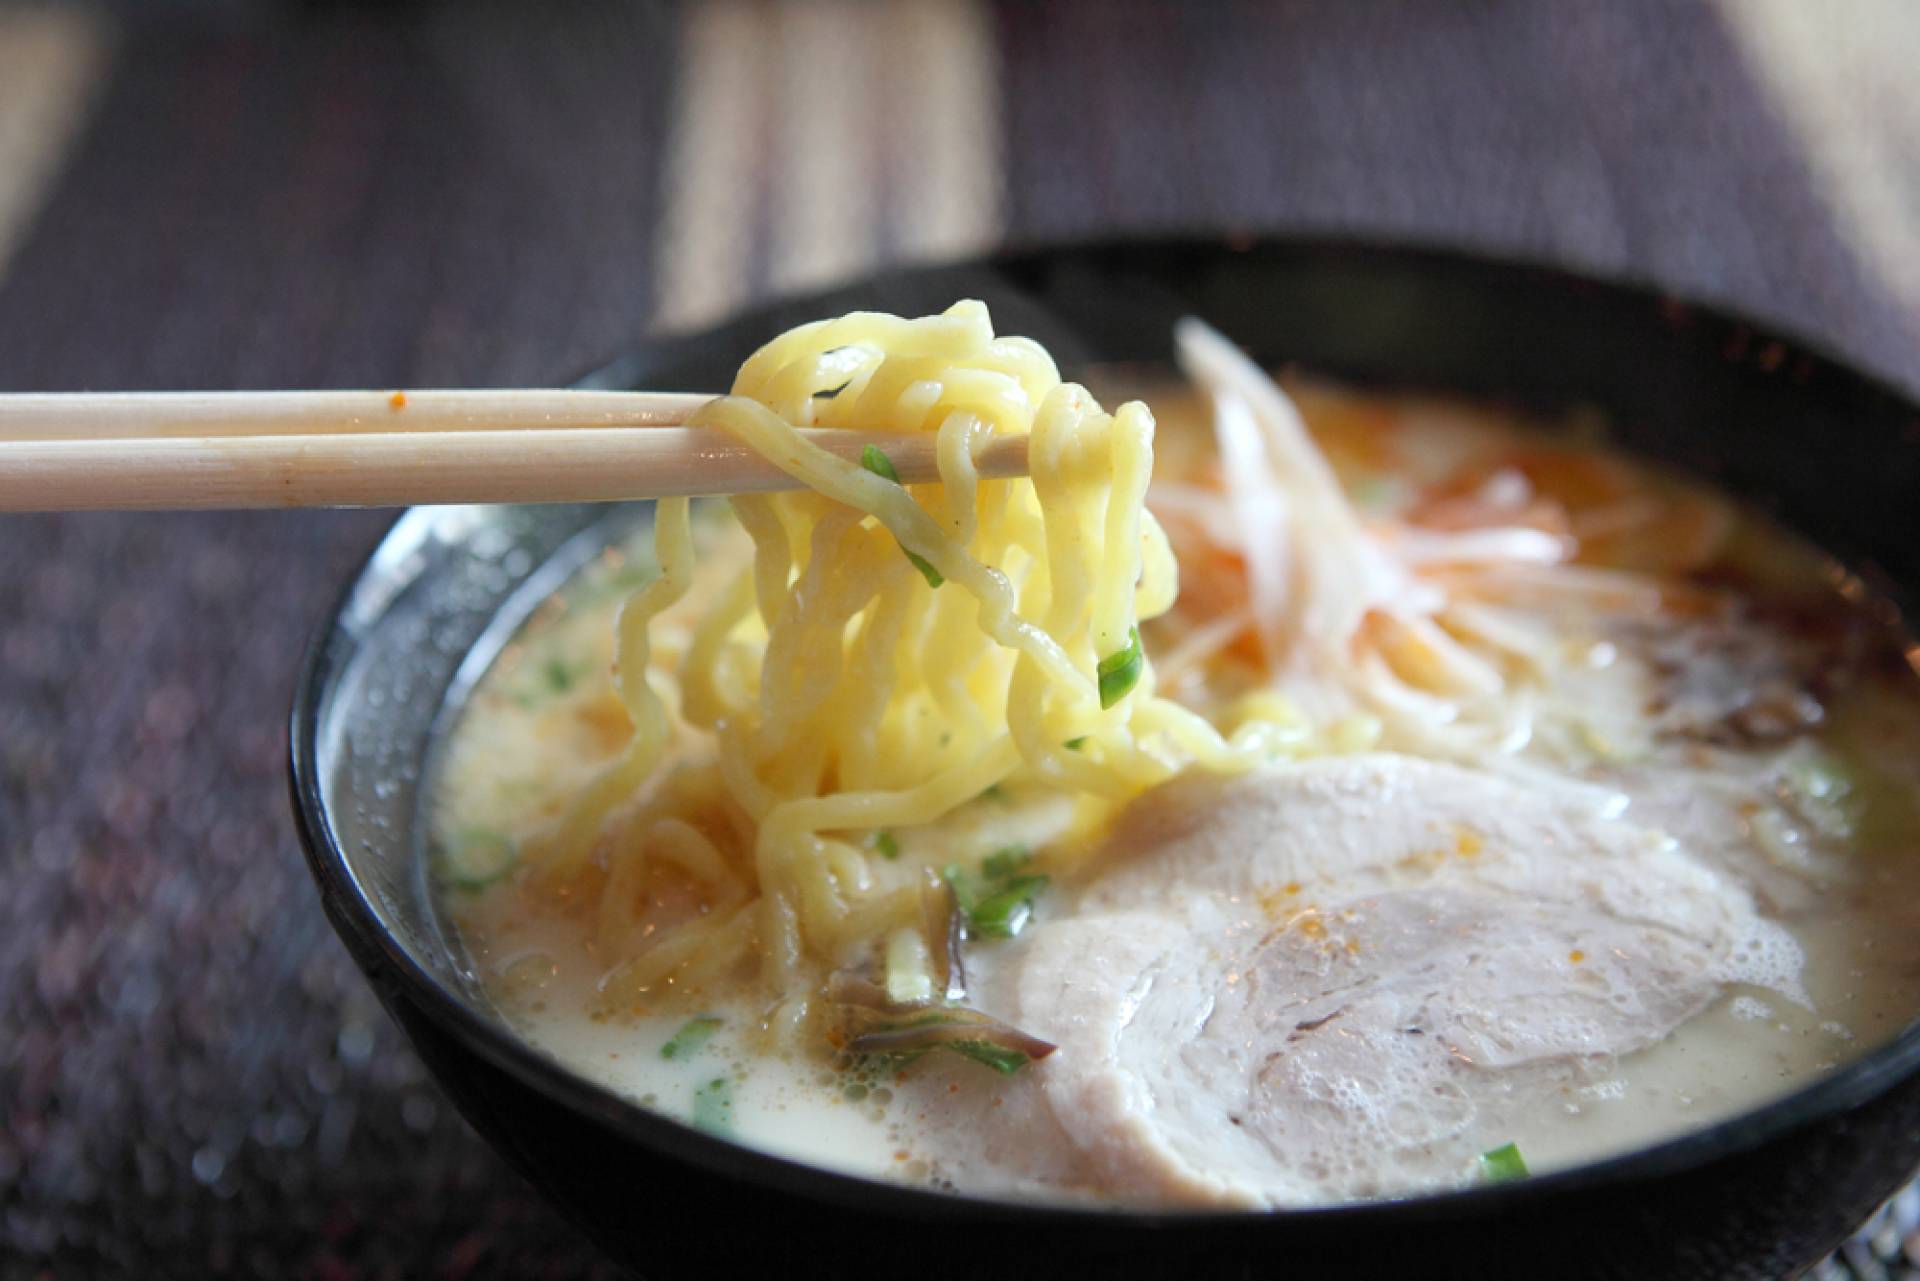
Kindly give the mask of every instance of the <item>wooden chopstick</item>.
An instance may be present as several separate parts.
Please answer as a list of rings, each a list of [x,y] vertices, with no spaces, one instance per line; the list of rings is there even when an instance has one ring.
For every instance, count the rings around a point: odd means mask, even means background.
[[[702,394],[531,389],[497,390],[40,393],[0,395],[0,441],[15,440],[349,434],[677,425],[713,397]]]
[[[386,405],[393,393],[179,393],[158,395],[0,397],[0,511],[337,507],[483,503],[557,503],[792,490],[801,486],[773,461],[720,432],[664,425],[631,425],[635,417],[659,424],[683,417],[710,398],[598,392],[407,392],[403,406]],[[867,444],[879,445],[906,484],[938,479],[933,436],[808,430],[806,438],[837,455],[857,462]],[[1026,439],[992,440],[975,461],[982,475],[1001,477],[1025,474]],[[530,420],[513,416],[539,405],[542,415]]]

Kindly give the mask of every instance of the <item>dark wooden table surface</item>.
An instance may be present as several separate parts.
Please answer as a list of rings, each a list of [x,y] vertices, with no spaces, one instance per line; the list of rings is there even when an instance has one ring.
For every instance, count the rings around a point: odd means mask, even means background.
[[[561,383],[655,326],[691,326],[766,294],[1006,243],[1165,230],[1316,229],[1473,246],[1658,281],[1806,333],[1912,388],[1920,381],[1920,22],[1900,0],[1834,8],[1783,0],[1713,6],[1645,0],[1588,5],[989,3],[460,4],[354,8],[175,2],[74,9],[0,7],[0,390]],[[378,513],[0,517],[0,1276],[581,1276],[605,1266],[473,1137],[425,1078],[321,919],[285,805],[283,723],[297,657],[345,573],[385,524]]]

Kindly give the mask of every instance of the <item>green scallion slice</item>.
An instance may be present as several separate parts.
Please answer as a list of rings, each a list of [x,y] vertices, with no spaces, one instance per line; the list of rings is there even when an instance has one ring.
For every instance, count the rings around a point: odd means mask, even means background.
[[[1490,1182],[1505,1182],[1528,1177],[1530,1172],[1516,1144],[1510,1142],[1502,1147],[1483,1153],[1480,1159],[1484,1174]]]
[[[1066,741],[1063,745],[1065,749],[1072,751],[1080,751],[1088,741],[1089,736],[1083,735]]]
[[[942,868],[941,876],[952,889],[956,905],[964,912],[970,911],[973,904],[978,900],[970,880],[957,862],[950,862]]]
[[[733,1089],[729,1079],[718,1076],[697,1088],[694,1095],[691,1121],[696,1128],[717,1135],[731,1134],[733,1127]]]
[[[862,449],[861,466],[866,470],[897,485],[901,483],[897,470],[887,455],[875,445],[869,444]],[[926,559],[903,547],[902,550],[910,562],[925,578],[930,588],[937,588],[944,584],[944,576]]]
[[[689,1020],[662,1047],[660,1053],[662,1058],[670,1060],[687,1058],[699,1050],[722,1025],[723,1020],[717,1016],[703,1015]]]
[[[870,472],[896,484],[900,483],[898,472],[885,452],[876,446],[869,443],[862,451],[861,462],[862,467]]]
[[[984,937],[1012,938],[1018,935],[1031,918],[1033,900],[1048,882],[1047,876],[1015,876],[1002,887],[976,902],[968,911],[969,920],[975,932]]]
[[[889,830],[881,830],[874,835],[872,845],[876,852],[889,861],[895,860],[899,857],[900,849],[899,843],[895,835]]]
[[[912,565],[920,572],[927,582],[930,588],[939,588],[945,581],[943,575],[930,562],[913,552],[902,548],[904,553]]]
[[[980,879],[971,878],[958,863],[948,863],[941,874],[952,889],[955,902],[967,919],[970,933],[977,937],[1011,938],[1018,935],[1031,918],[1033,900],[1048,883],[1048,876],[1018,874],[1034,857],[1024,845],[1010,845],[990,853],[982,862]]]
[[[948,1041],[943,1047],[989,1067],[1005,1075],[1011,1075],[1017,1072],[1031,1061],[1030,1057],[1019,1050],[1001,1046],[984,1040]]]
[[[1111,708],[1129,693],[1137,683],[1144,667],[1144,655],[1138,628],[1131,628],[1127,647],[1100,660],[1097,667],[1098,687],[1102,708]]]
[[[1024,845],[1015,844],[1003,847],[988,855],[982,862],[982,873],[989,878],[1002,879],[1012,876],[1033,859],[1032,851]]]

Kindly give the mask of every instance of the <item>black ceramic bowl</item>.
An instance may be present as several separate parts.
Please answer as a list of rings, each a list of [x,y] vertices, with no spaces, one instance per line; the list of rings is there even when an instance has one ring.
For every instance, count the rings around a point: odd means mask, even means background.
[[[644,1110],[572,1074],[523,1040],[491,1009],[437,915],[424,876],[420,789],[436,734],[513,623],[619,524],[645,518],[636,508],[457,508],[409,512],[376,550],[314,646],[292,716],[293,796],[314,874],[335,926],[431,1069],[476,1128],[611,1252],[648,1276],[1058,1277],[1319,1275],[1442,1278],[1778,1278],[1792,1275],[1826,1252],[1920,1165],[1920,1029],[1773,1105],[1644,1152],[1515,1184],[1401,1202],[1257,1215],[1123,1213],[968,1200],[830,1174],[745,1150]],[[1272,366],[1288,362],[1367,383],[1460,391],[1546,409],[1595,404],[1609,414],[1627,445],[1673,459],[1749,496],[1900,593],[1920,591],[1920,410],[1895,393],[1792,340],[1646,290],[1444,253],[1325,243],[1159,243],[1067,248],[896,276],[761,312],[708,334],[649,345],[594,377],[593,385],[721,390],[748,351],[792,322],[861,307],[925,314],[964,296],[986,299],[1000,329],[1042,339],[1069,374],[1093,361],[1166,361],[1175,317],[1199,313]]]

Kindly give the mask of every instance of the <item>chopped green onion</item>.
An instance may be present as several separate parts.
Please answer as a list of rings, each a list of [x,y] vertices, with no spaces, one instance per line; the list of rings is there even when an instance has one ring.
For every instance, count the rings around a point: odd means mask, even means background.
[[[875,445],[869,444],[862,449],[861,466],[872,473],[896,484],[901,484],[897,470],[887,455]],[[939,588],[945,581],[943,575],[927,560],[903,546],[903,552],[909,561],[925,578],[930,588]]]
[[[930,588],[939,588],[945,581],[943,575],[932,564],[922,557],[911,551],[903,548],[904,553],[912,565],[920,572],[927,582]]]
[[[542,666],[542,673],[548,687],[555,693],[566,693],[572,688],[575,678],[575,673],[570,667],[558,658],[551,658]]]
[[[724,1022],[718,1016],[701,1015],[686,1022],[661,1049],[661,1057],[670,1060],[689,1057],[699,1050],[713,1035]]]
[[[1011,938],[1018,935],[1031,918],[1033,900],[1049,881],[1045,875],[1013,875],[1031,856],[1023,847],[1013,846],[991,854],[983,865],[988,881],[983,885],[976,885],[956,862],[948,864],[941,873],[953,890],[956,902],[966,917],[972,933],[981,937]]]
[[[1528,1177],[1530,1173],[1516,1144],[1510,1142],[1502,1147],[1483,1153],[1480,1159],[1484,1174],[1490,1182],[1505,1182]]]
[[[1080,751],[1088,740],[1089,736],[1083,735],[1066,741],[1063,745],[1065,749],[1073,751]]]
[[[507,876],[518,863],[518,851],[513,841],[501,833],[487,829],[469,829],[458,834],[446,855],[446,872],[455,886],[465,891],[479,891]]]
[[[889,861],[898,859],[900,852],[900,848],[898,840],[890,830],[881,830],[874,835],[872,845],[876,852]]]
[[[1003,888],[976,903],[967,913],[976,932],[983,936],[1009,938],[1017,936],[1032,917],[1032,901],[1048,882],[1047,876],[1016,876]]]
[[[941,873],[942,877],[952,889],[956,903],[963,912],[969,911],[976,897],[962,867],[956,862],[950,862],[944,866]]]
[[[990,878],[1003,879],[1011,876],[1032,860],[1032,852],[1025,845],[1007,845],[987,856],[982,863],[982,873]]]
[[[1010,1072],[1055,1052],[1053,1044],[962,1004],[942,1004],[903,1011],[884,990],[865,980],[836,975],[829,983],[829,993],[836,993],[845,1058],[904,1065],[918,1054],[946,1048],[995,1067],[998,1072]],[[962,1051],[959,1045],[984,1045],[1018,1053],[1018,1058],[988,1051]],[[895,939],[918,932],[909,927],[895,932]],[[886,968],[894,970],[891,955]]]
[[[872,473],[896,484],[900,483],[899,473],[883,450],[869,443],[862,451],[861,466]]]
[[[982,1040],[947,1041],[942,1047],[992,1068],[1005,1075],[1012,1075],[1031,1062],[1030,1056],[1021,1051]]]
[[[692,1123],[696,1128],[718,1135],[730,1134],[733,1127],[733,1093],[731,1083],[727,1078],[719,1077],[711,1080],[695,1090],[692,1111]]]
[[[1005,799],[1005,793],[1001,784],[995,783],[983,789],[978,795],[976,799],[981,800],[988,800],[1001,801]]]
[[[1127,647],[1100,660],[1097,667],[1098,687],[1102,708],[1111,708],[1129,693],[1137,683],[1144,667],[1144,655],[1138,628],[1131,628]]]
[[[1053,1052],[1055,1046],[976,1010],[953,1004],[899,1014],[882,1007],[841,1005],[844,1032],[848,1033],[843,1051],[855,1062],[876,1062],[902,1067],[920,1053],[947,1048],[1008,1074]]]

